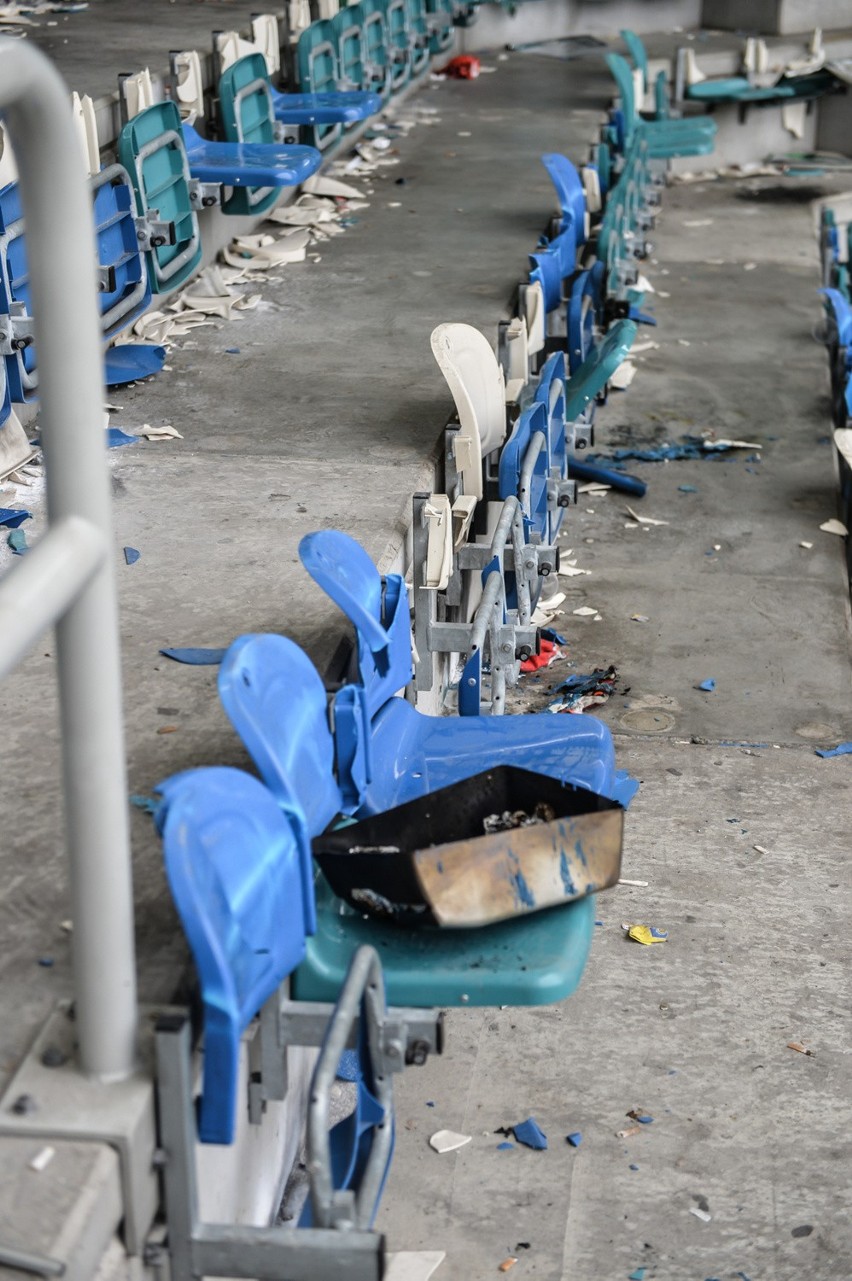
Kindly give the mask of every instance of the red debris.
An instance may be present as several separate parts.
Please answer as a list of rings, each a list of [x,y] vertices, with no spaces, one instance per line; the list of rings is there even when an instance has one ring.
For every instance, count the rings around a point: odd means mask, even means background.
[[[477,78],[481,71],[481,64],[479,58],[473,55],[460,55],[451,59],[442,69],[438,70],[436,74],[464,80]]]

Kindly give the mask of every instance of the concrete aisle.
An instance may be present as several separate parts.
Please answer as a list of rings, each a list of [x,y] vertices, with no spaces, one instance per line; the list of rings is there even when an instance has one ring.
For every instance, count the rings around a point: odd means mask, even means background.
[[[761,443],[759,463],[747,449],[718,462],[629,463],[650,487],[634,508],[669,525],[628,530],[624,496],[594,494],[568,515],[563,544],[592,575],[560,582],[568,597],[560,620],[575,667],[556,666],[525,686],[519,705],[542,708],[563,675],[615,662],[630,693],[612,698],[600,713],[615,732],[620,764],[643,781],[628,817],[624,876],[649,883],[599,896],[598,927],[585,979],[575,997],[554,1009],[449,1011],[447,1055],[402,1081],[396,1161],[379,1223],[395,1248],[447,1250],[438,1278],[485,1281],[512,1255],[517,1281],[623,1281],[644,1266],[644,1281],[729,1279],[839,1281],[852,1275],[851,1171],[845,1134],[852,1077],[850,1055],[848,850],[851,818],[849,758],[821,760],[813,749],[852,737],[849,610],[841,541],[817,527],[836,512],[824,352],[810,337],[819,313],[810,203],[824,188],[765,178],[668,189],[651,275],[660,328],[639,333],[661,345],[641,355],[636,380],[600,412],[597,448],[644,447],[704,429]],[[549,1151],[499,1150],[496,1130],[533,1114],[549,1137]],[[629,920],[668,930],[668,943],[647,948],[626,941],[621,926]],[[460,1152],[438,1157],[427,1145],[429,1134],[444,1127],[474,1136]],[[570,614],[583,603],[601,610],[602,623]],[[637,1107],[655,1119],[639,1127],[626,1114]],[[577,1130],[584,1136],[577,1151],[564,1138]],[[714,694],[694,688],[713,675]],[[812,1057],[787,1048],[804,1042]]]

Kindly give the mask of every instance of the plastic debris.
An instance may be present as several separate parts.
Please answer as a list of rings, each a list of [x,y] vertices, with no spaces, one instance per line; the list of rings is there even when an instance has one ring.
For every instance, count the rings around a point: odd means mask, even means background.
[[[670,525],[668,521],[653,518],[636,513],[632,507],[628,506],[626,509],[627,514],[636,522],[644,525],[653,526],[663,526]]]
[[[582,1141],[582,1132],[574,1132],[566,1135],[566,1142],[574,1148],[578,1148]]]
[[[590,674],[574,674],[570,676],[556,688],[557,697],[548,706],[547,710],[553,713],[577,713],[606,702],[614,691],[617,678],[617,670],[613,664],[606,669],[598,668]]]
[[[509,1256],[501,1262],[498,1269],[501,1273],[505,1273],[512,1269],[518,1261],[518,1258],[514,1256]]]
[[[631,1119],[634,1120],[641,1125],[647,1125],[653,1123],[654,1118],[640,1109],[632,1109],[625,1114]]]
[[[215,665],[220,664],[226,652],[226,648],[185,647],[187,648],[166,648],[160,649],[159,653],[175,661],[189,665]]]
[[[128,566],[135,564],[140,558],[141,554],[138,549],[132,548],[134,547],[124,546],[123,551],[125,562]]]
[[[648,888],[649,883],[644,880],[635,880],[624,878],[619,878],[617,884],[627,886]]]
[[[159,802],[157,798],[141,794],[130,794],[129,801],[132,806],[152,815],[155,813],[159,806]]]
[[[618,448],[609,455],[592,454],[583,459],[583,465],[602,463],[618,465],[630,459],[646,462],[660,462],[687,459],[707,459],[731,450],[743,448],[761,450],[760,443],[725,439],[713,440],[691,435],[684,435],[679,442],[665,442],[659,446],[644,448]]]
[[[809,1224],[802,1224],[791,1230],[791,1236],[797,1239],[808,1237],[813,1233],[813,1226]]]
[[[848,536],[848,528],[839,520],[832,518],[822,523],[819,527],[822,531],[840,536]]]
[[[643,945],[649,945],[664,942],[668,939],[668,933],[657,928],[641,924],[625,925],[628,938]]]
[[[708,678],[701,682],[696,688],[705,692],[713,692],[716,688],[716,683],[715,678]]]
[[[689,484],[679,485],[678,488],[679,492],[688,493],[697,493],[697,487],[693,485]]]
[[[114,448],[131,445],[137,443],[138,437],[127,433],[116,427],[107,427],[106,432],[106,440],[108,448]]]
[[[18,555],[23,555],[28,549],[28,545],[25,532],[20,529],[13,529],[9,534],[6,541],[8,545],[12,550],[13,554]]]
[[[637,1126],[633,1126],[616,1132],[616,1137],[621,1138],[629,1138],[641,1133],[641,1127]]]
[[[28,1163],[29,1168],[38,1173],[43,1172],[50,1163],[55,1155],[55,1149],[50,1146],[44,1146]]]
[[[596,615],[599,611],[595,608],[585,606],[575,608],[572,612],[575,616],[588,617]]]
[[[0,508],[0,526],[11,529],[16,528],[21,525],[24,521],[31,518],[31,513],[24,509],[14,509]]]
[[[689,1212],[705,1223],[709,1223],[713,1216],[707,1211],[697,1206],[693,1207],[690,1207]]]
[[[635,622],[645,623],[650,621],[649,617],[639,614],[634,614],[630,616],[631,621],[637,621]]]
[[[813,546],[812,542],[805,541],[801,541],[798,545],[804,549],[810,550]]]
[[[183,439],[182,435],[175,427],[169,424],[164,424],[155,426],[150,424],[145,423],[138,430],[138,435],[144,437],[150,441],[173,439]]]
[[[481,63],[479,58],[473,55],[459,55],[454,57],[442,68],[438,70],[435,74],[439,76],[446,76],[452,78],[466,80],[477,78],[481,72]]]
[[[646,1273],[646,1267],[637,1267],[630,1275],[629,1273],[628,1281],[644,1281]],[[634,1169],[638,1167],[630,1167]]]
[[[521,663],[519,672],[526,674],[548,667],[563,657],[562,651],[559,646],[543,638],[540,642],[540,652]]]
[[[516,1149],[516,1145],[508,1141],[504,1141],[497,1145],[497,1151],[505,1151],[510,1150],[514,1151]]]
[[[787,1047],[796,1052],[809,1057],[815,1057],[816,1053],[814,1050],[807,1047],[801,1042],[787,1042]]]
[[[430,1137],[429,1144],[435,1151],[441,1154],[454,1151],[464,1146],[471,1141],[472,1136],[458,1133],[447,1130],[440,1130]]]
[[[834,749],[815,749],[815,754],[824,759],[843,755],[852,754],[852,742],[847,741],[839,744]]]
[[[547,1138],[532,1116],[517,1126],[512,1127],[515,1139],[520,1143],[535,1150],[545,1150],[548,1146]]]

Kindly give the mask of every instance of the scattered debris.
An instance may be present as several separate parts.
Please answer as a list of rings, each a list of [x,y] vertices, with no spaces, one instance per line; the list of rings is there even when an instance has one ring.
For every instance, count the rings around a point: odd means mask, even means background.
[[[512,1128],[516,1141],[535,1150],[545,1150],[548,1146],[547,1138],[533,1117],[529,1117],[526,1121]]]
[[[562,650],[556,643],[541,638],[539,648],[539,653],[531,655],[531,657],[520,664],[520,673],[527,674],[548,667],[564,657]]]
[[[508,1141],[503,1141],[497,1145],[497,1150],[500,1151],[515,1150],[516,1145]]]
[[[712,1220],[712,1216],[708,1211],[703,1209],[699,1206],[690,1207],[689,1212],[706,1224]]]
[[[655,526],[663,526],[670,525],[668,521],[653,518],[638,514],[632,507],[627,506],[625,510],[628,515],[636,522],[644,525]]]
[[[809,550],[813,548],[813,543],[806,541],[802,541],[799,543],[799,547]]]
[[[787,1042],[787,1047],[796,1052],[809,1057],[815,1057],[816,1053],[813,1049],[807,1048],[802,1042]]]
[[[639,614],[634,614],[630,616],[631,621],[637,621],[635,622],[645,623],[650,621],[649,617]]]
[[[131,805],[149,814],[153,815],[159,807],[159,800],[155,797],[139,794],[131,794],[129,800]]]
[[[610,388],[616,390],[624,390],[628,388],[632,382],[637,371],[636,365],[630,360],[624,360],[616,369],[610,377],[609,384]]]
[[[641,1125],[647,1125],[653,1123],[654,1118],[640,1109],[634,1108],[626,1113],[627,1117],[635,1121]]]
[[[173,426],[169,424],[164,424],[156,426],[145,423],[138,430],[138,435],[143,436],[150,441],[173,439],[183,439],[181,433]]]
[[[138,549],[132,548],[134,547],[124,546],[123,551],[125,562],[128,566],[135,564],[140,558],[141,554]]]
[[[12,529],[7,538],[7,543],[14,555],[23,555],[28,549],[28,545],[25,532],[20,529]]]
[[[839,520],[832,518],[822,523],[819,527],[822,531],[840,536],[848,536],[848,528]]]
[[[43,1172],[50,1163],[55,1155],[55,1149],[50,1146],[44,1146],[28,1163],[29,1168],[38,1173]]]
[[[813,1226],[809,1224],[802,1224],[791,1230],[792,1237],[798,1239],[807,1237],[813,1233]]]
[[[454,1151],[464,1146],[471,1141],[472,1136],[458,1133],[447,1130],[440,1130],[430,1137],[429,1144],[435,1151],[441,1154]]]
[[[647,888],[649,884],[647,881],[641,880],[634,880],[623,878],[619,878],[617,884],[626,886]]]
[[[847,741],[839,744],[834,749],[815,749],[815,754],[822,758],[830,758],[848,754],[852,754],[852,742]]]
[[[625,924],[622,928],[626,930],[628,938],[641,944],[646,945],[661,943],[667,940],[668,933],[657,928],[641,924]]]
[[[129,434],[116,427],[107,427],[106,432],[106,440],[108,448],[115,448],[135,444],[138,438],[134,435]]]
[[[629,1273],[628,1281],[644,1281],[646,1271],[646,1267],[637,1267],[630,1275]],[[631,1169],[639,1167],[630,1166]]]
[[[629,1138],[641,1133],[641,1127],[637,1126],[633,1126],[616,1132],[616,1137],[621,1138]]]
[[[557,698],[548,705],[548,710],[554,713],[577,713],[606,702],[614,691],[618,674],[614,664],[606,669],[598,668],[590,674],[573,674],[556,687]]]
[[[511,811],[505,811],[501,814],[494,814],[487,816],[483,819],[483,831],[487,835],[529,826],[552,822],[557,818],[555,812],[548,804],[539,802],[531,814],[523,810]]]
[[[683,221],[682,226],[689,228],[696,228],[709,226],[713,224],[714,219],[710,218],[706,218],[702,219],[692,219]]]
[[[585,606],[575,608],[572,612],[575,616],[588,617],[596,615],[599,611],[595,608]]]
[[[501,1273],[505,1273],[512,1269],[518,1261],[518,1258],[514,1256],[509,1256],[501,1262],[498,1269]]]
[[[0,508],[0,526],[12,529],[16,528],[22,524],[25,520],[32,518],[32,514],[28,510],[22,509],[14,509]]]
[[[557,592],[544,602],[540,600],[536,609],[531,617],[531,623],[535,626],[548,626],[558,616],[564,612],[560,607],[566,599],[565,594]]]
[[[713,692],[716,688],[716,683],[715,678],[708,678],[695,687],[699,690],[706,692]]]
[[[401,1251],[387,1254],[385,1281],[428,1281],[446,1258],[445,1251]]]
[[[574,1148],[578,1148],[582,1141],[582,1132],[574,1132],[566,1135],[566,1142]]]
[[[679,492],[690,493],[697,493],[697,487],[693,485],[689,484],[679,485],[678,488]]]
[[[754,844],[752,847],[754,851],[758,852],[760,854],[769,854],[768,850],[760,845]]]

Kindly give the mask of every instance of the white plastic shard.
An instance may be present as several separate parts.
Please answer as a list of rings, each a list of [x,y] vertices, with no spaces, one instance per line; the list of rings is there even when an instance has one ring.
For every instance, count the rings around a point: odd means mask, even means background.
[[[453,552],[453,533],[451,509],[449,496],[441,494],[432,494],[422,510],[428,531],[425,582],[419,585],[424,589],[443,590],[447,587],[452,570]]]
[[[72,94],[72,113],[89,177],[98,174],[100,167],[100,155],[96,120],[93,99],[88,95],[80,96],[75,90]]]
[[[610,377],[609,382],[610,387],[617,390],[624,390],[631,384],[637,371],[636,366],[631,360],[626,359],[617,367]]]
[[[656,291],[653,285],[644,274],[640,274],[635,284],[634,288],[638,291],[654,294]]]
[[[430,1136],[429,1145],[438,1153],[445,1153],[457,1150],[471,1141],[472,1136],[458,1133],[447,1130],[441,1130]]]
[[[364,193],[351,185],[322,174],[315,174],[306,179],[302,186],[303,192],[322,197],[364,200]]]
[[[598,613],[597,609],[586,606],[582,606],[573,610],[572,613],[577,616],[584,617],[597,617]]]
[[[13,408],[0,431],[0,479],[4,479],[17,469],[35,458],[38,453],[38,447],[30,444],[25,430]]]
[[[632,507],[627,506],[625,510],[630,517],[635,521],[640,524],[651,526],[665,526],[670,525],[668,521],[653,518],[638,514]]]
[[[337,208],[333,200],[315,196],[299,197],[296,202],[273,210],[266,215],[267,220],[289,226],[309,227],[334,222],[338,217]]]
[[[708,451],[735,449],[749,449],[762,450],[762,444],[757,442],[753,442],[720,438],[715,440],[706,440],[702,442],[702,448]]]
[[[216,50],[222,71],[227,69],[243,56],[260,51],[254,43],[243,39],[238,32],[233,31],[221,31],[216,34]]]
[[[264,270],[286,264],[304,261],[309,240],[309,233],[306,229],[300,237],[289,236],[279,239],[262,234],[237,237],[221,252],[225,262],[234,267],[245,265],[246,259],[250,260],[251,270]]]
[[[530,355],[538,354],[545,346],[545,312],[543,288],[538,280],[527,285],[524,296],[525,317],[528,336],[528,351]]]
[[[834,442],[839,452],[848,464],[852,467],[852,429],[848,428],[843,428],[834,430]]]
[[[687,46],[684,50],[684,70],[685,82],[688,87],[700,83],[707,79],[706,74],[699,69],[697,63],[694,49]]]
[[[155,426],[147,423],[137,429],[133,429],[131,434],[139,436],[143,436],[150,441],[166,440],[173,439],[183,439],[182,434],[173,426],[169,424],[164,424]]]
[[[602,207],[602,200],[599,175],[597,169],[590,165],[582,167],[581,174],[586,200],[586,209],[589,214],[599,212]]]
[[[808,105],[804,100],[795,102],[786,102],[782,104],[782,125],[794,138],[800,139],[804,138],[807,110]]]
[[[823,531],[832,534],[840,536],[848,536],[848,529],[840,520],[832,518],[822,523],[819,528]]]
[[[488,341],[480,331],[471,325],[451,322],[437,326],[431,336],[432,349],[454,399],[461,426],[461,434],[473,440],[478,435],[481,457],[487,456],[503,444],[507,432],[504,373]],[[481,497],[481,477],[479,483]]]
[[[564,612],[561,608],[566,598],[564,593],[556,593],[544,602],[540,601],[530,620],[534,626],[543,626],[552,622],[555,617]]]
[[[197,50],[186,50],[175,53],[173,60],[176,76],[176,93],[177,103],[182,119],[187,119],[191,124],[198,117],[204,115],[204,84],[200,57]]]

